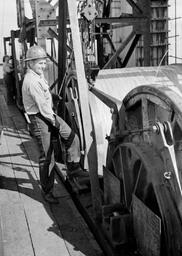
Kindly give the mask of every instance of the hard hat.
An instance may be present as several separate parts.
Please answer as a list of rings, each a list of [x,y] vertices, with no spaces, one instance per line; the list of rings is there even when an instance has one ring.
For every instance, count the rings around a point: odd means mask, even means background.
[[[26,59],[23,60],[26,61],[39,59],[42,59],[47,58],[47,55],[43,48],[39,46],[33,46],[29,48],[26,54]]]

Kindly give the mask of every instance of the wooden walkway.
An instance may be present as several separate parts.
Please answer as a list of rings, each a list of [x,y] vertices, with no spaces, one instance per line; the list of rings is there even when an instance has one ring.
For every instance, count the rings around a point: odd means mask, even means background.
[[[5,126],[3,136],[1,136],[0,155],[0,256],[92,256],[99,256],[103,255],[100,248],[94,239],[83,219],[77,210],[67,191],[57,178],[55,188],[55,193],[59,198],[59,204],[52,206],[45,202],[41,195],[38,173],[38,157],[36,145],[26,129],[26,124],[23,117],[15,105],[11,105],[7,106],[3,95],[1,91],[0,96],[0,121]]]

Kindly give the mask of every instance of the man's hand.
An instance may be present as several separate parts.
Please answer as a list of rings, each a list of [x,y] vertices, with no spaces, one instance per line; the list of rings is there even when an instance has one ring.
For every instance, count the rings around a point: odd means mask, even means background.
[[[57,94],[55,94],[51,92],[52,97],[53,107],[54,111],[56,111],[58,107],[58,105],[60,102],[62,98],[62,97]]]
[[[53,103],[57,104],[57,103],[63,98],[57,94],[51,92]]]
[[[58,134],[60,129],[60,124],[57,120],[56,115],[54,115],[54,123],[51,123],[49,126],[49,130],[51,133]]]
[[[55,122],[54,127],[58,129],[59,131],[60,129],[60,124],[57,119],[55,114]]]

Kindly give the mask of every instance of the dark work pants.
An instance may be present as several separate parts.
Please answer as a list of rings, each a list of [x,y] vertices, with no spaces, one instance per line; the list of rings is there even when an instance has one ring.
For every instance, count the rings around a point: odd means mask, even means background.
[[[42,189],[45,193],[49,193],[53,189],[54,181],[54,170],[55,166],[54,153],[51,128],[49,122],[39,113],[35,115],[28,115],[31,122],[29,126],[31,134],[35,139],[37,143],[39,150],[39,171],[40,181]],[[64,140],[67,148],[67,162],[79,162],[80,158],[80,147],[78,137],[77,135],[72,136],[70,127],[64,122],[64,120],[59,117],[56,117],[60,124],[60,128],[59,133]]]
[[[30,127],[30,131],[32,135],[35,139],[39,149],[39,174],[41,186],[43,191],[46,193],[50,192],[53,188],[54,182],[54,159],[53,144],[51,140],[51,132],[49,131],[49,127],[39,116],[35,115],[30,115],[29,117],[31,122]]]
[[[11,73],[7,73],[4,77],[4,82],[6,86],[7,92],[7,102],[8,104],[13,102],[13,98],[16,94],[16,88],[15,90],[16,85],[15,84],[15,79],[12,72]]]

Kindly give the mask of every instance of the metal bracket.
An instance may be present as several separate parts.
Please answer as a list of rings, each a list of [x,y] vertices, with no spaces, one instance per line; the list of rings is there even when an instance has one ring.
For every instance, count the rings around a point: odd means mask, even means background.
[[[162,123],[158,122],[153,126],[153,130],[156,134],[156,136],[158,148],[159,149],[161,153],[165,164],[165,168],[164,175],[165,179],[170,180],[172,179],[174,173],[177,183],[177,187],[174,185],[173,188],[179,192],[180,190],[180,195],[182,196],[182,190],[177,163],[174,148],[174,141],[172,129],[170,122],[167,121],[167,122]],[[179,190],[177,190],[177,188],[178,187]]]
[[[74,103],[75,108],[77,115],[78,127],[80,134],[81,149],[81,153],[85,154],[84,153],[84,138],[83,127],[81,119],[81,113],[79,105],[79,99],[78,95],[77,88],[70,87],[69,90],[70,90],[71,98]],[[86,170],[86,167],[85,168]]]
[[[98,14],[97,10],[96,9],[92,0],[87,0],[87,4],[85,8],[83,9],[82,14],[88,21],[93,21],[91,20],[95,19]]]

